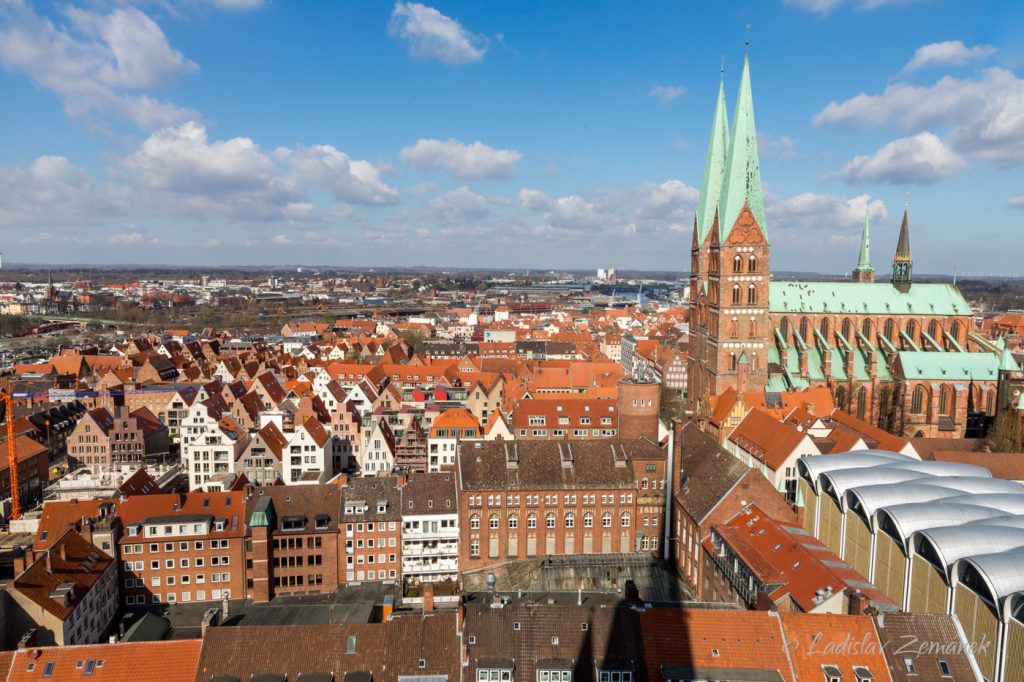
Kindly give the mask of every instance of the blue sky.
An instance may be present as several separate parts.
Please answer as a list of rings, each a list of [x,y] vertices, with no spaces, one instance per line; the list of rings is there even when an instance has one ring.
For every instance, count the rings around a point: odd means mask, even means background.
[[[886,271],[905,198],[909,192],[915,270],[929,273],[1024,274],[1020,261],[1024,215],[1024,4],[1012,2],[913,0],[772,0],[724,3],[484,2],[298,2],[243,0],[54,3],[0,0],[0,233],[8,262],[97,263],[416,265],[484,267],[685,269],[722,57],[729,107],[734,101],[748,23],[752,77],[773,268],[842,273],[854,266],[862,216],[871,214],[874,266]]]

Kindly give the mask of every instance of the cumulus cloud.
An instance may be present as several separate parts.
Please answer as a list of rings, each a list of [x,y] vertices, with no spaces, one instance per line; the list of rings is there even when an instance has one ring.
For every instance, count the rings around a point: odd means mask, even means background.
[[[456,189],[440,195],[429,202],[428,209],[431,215],[440,222],[449,223],[478,220],[493,215],[492,199],[473,192],[466,186],[462,186]]]
[[[418,59],[436,59],[446,64],[457,65],[481,61],[488,50],[488,41],[485,37],[467,30],[458,21],[443,14],[436,9],[419,3],[401,1],[396,3],[390,17],[388,32],[390,36],[406,43],[411,56]]]
[[[103,191],[95,188],[86,170],[73,166],[67,158],[58,156],[40,156],[26,168],[0,166],[0,227],[42,227],[59,228],[85,224],[94,224],[100,217],[117,212],[116,202]]]
[[[868,194],[863,194],[847,199],[831,195],[808,193],[804,193],[788,198],[767,196],[766,210],[772,228],[789,229],[795,228],[806,229],[843,230],[861,226],[866,213],[872,220],[886,221],[889,217],[886,205],[879,199],[872,200]]]
[[[149,136],[136,151],[121,161],[119,174],[127,184],[149,191],[165,210],[195,215],[211,213],[241,220],[307,222],[317,219],[315,207],[308,199],[308,188],[317,187],[326,190],[336,201],[366,204],[384,204],[397,202],[397,191],[382,180],[378,169],[368,162],[350,159],[346,154],[328,145],[276,150],[273,155],[266,154],[252,139],[241,137],[210,142],[204,126],[194,121],[179,126],[162,129]]]
[[[682,220],[688,218],[692,218],[699,196],[699,190],[678,180],[670,180],[660,184],[648,183],[640,188],[636,208],[636,215],[641,218]]]
[[[1020,209],[1024,209],[1024,194],[1020,194],[1009,198],[1008,203],[1011,207]]]
[[[62,8],[67,24],[58,27],[48,18],[40,16],[22,0],[9,0],[0,6],[0,61],[8,70],[25,74],[40,86],[59,96],[69,116],[83,117],[112,115],[130,120],[143,129],[150,130],[199,117],[196,113],[133,91],[163,85],[177,77],[194,71],[198,68],[179,51],[172,48],[158,25],[144,13],[134,8],[118,8],[106,14],[70,7]]]
[[[783,135],[778,137],[764,133],[758,133],[757,138],[759,153],[766,157],[775,158],[781,161],[789,161],[796,158],[796,147],[797,141],[791,137]]]
[[[291,163],[293,170],[292,177],[301,183],[322,187],[329,191],[335,200],[367,204],[384,204],[397,202],[398,192],[382,180],[380,170],[368,161],[350,159],[346,154],[329,145],[318,145],[298,149],[285,155]]]
[[[652,87],[648,95],[660,100],[663,103],[668,103],[682,96],[686,92],[686,88],[682,86],[664,85],[659,84]]]
[[[403,148],[399,155],[401,160],[413,168],[420,170],[429,170],[439,167],[445,168],[455,176],[464,179],[476,179],[506,177],[514,173],[523,155],[518,151],[510,149],[495,149],[477,140],[469,145],[453,138],[444,141],[420,138],[414,145]]]
[[[913,136],[895,140],[885,145],[872,155],[857,156],[844,166],[840,174],[848,183],[859,184],[880,182],[898,184],[932,184],[967,168],[967,163],[963,158],[946,146],[940,138],[929,132],[923,132]]]
[[[912,58],[903,69],[907,74],[920,69],[941,66],[963,66],[971,62],[986,60],[992,57],[998,51],[995,47],[985,44],[968,47],[959,39],[928,44],[918,48]]]
[[[264,0],[212,0],[213,4],[219,8],[232,11],[247,11],[261,8],[264,4]]]
[[[522,188],[518,194],[520,205],[525,209],[542,214],[546,226],[571,230],[583,230],[607,227],[612,219],[612,214],[608,206],[604,206],[599,202],[586,200],[578,195],[572,195],[554,198],[548,197],[543,191],[530,188]]]
[[[817,126],[875,127],[914,132],[945,129],[944,142],[955,152],[1007,166],[1020,164],[1024,159],[1024,81],[1007,69],[992,66],[977,77],[960,79],[945,75],[932,86],[918,86],[903,82],[890,85],[879,95],[859,94],[843,102],[831,102],[812,119]]]

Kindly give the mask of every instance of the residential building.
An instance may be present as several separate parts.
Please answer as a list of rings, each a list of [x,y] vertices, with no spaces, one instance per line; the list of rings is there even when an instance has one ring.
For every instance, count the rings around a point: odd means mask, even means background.
[[[478,419],[466,409],[460,408],[452,408],[443,412],[433,420],[428,435],[428,471],[435,472],[445,469],[450,470],[454,465],[459,442],[464,439],[478,439],[484,435]]]
[[[375,581],[395,583],[401,580],[402,511],[401,506],[403,477],[388,477],[380,476],[371,478],[340,478],[342,497],[342,513],[341,522],[344,526],[344,542],[339,544],[339,572],[341,564],[345,566],[344,582],[349,585]]]
[[[402,574],[406,585],[443,581],[457,582],[459,578],[459,510],[454,472],[419,473],[411,477],[402,489],[402,552]]]
[[[126,407],[117,407],[112,410],[100,407],[86,413],[78,422],[68,440],[67,447],[69,466],[73,468],[90,467],[108,470],[124,464],[136,465],[165,462],[169,454],[169,438],[168,429],[148,408],[140,408],[130,412]]]

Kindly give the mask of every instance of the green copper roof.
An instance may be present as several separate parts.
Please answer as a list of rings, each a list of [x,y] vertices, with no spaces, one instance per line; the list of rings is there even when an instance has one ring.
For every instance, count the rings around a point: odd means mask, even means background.
[[[998,358],[992,353],[984,352],[972,352],[962,353],[954,352],[902,351],[898,353],[898,358],[904,377],[911,380],[956,381],[965,382],[997,379]]]
[[[250,527],[265,527],[274,525],[274,508],[270,496],[261,496],[257,501],[254,507],[249,523]]]
[[[870,249],[869,216],[865,213],[864,225],[863,229],[858,263],[854,270],[856,272],[873,272],[874,270],[871,264],[870,253]]]
[[[744,204],[748,204],[763,233],[767,236],[757,149],[757,141],[749,69],[749,59],[745,57],[734,115],[722,197],[719,212],[719,238],[724,241],[743,208]]]
[[[714,115],[697,212],[697,244],[702,243],[712,227],[720,199],[729,143],[729,135],[724,86],[724,81],[720,86]]]
[[[771,313],[812,313],[894,315],[903,314],[926,315],[971,315],[971,309],[957,288],[949,284],[933,283],[916,284],[906,292],[901,292],[888,283],[815,282],[781,281],[769,283],[769,307]]]
[[[1020,371],[1020,366],[1013,357],[1012,354],[1008,348],[1004,347],[1002,353],[998,369],[1001,371],[1006,371],[1015,372]]]

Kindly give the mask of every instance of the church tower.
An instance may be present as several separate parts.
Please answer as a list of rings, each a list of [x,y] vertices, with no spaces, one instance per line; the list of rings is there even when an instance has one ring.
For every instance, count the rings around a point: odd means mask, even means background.
[[[709,252],[712,233],[718,230],[718,209],[729,147],[729,135],[723,71],[716,102],[700,194],[695,218],[691,250],[689,316],[690,339],[688,359],[688,391],[691,402],[696,403],[708,395],[705,389],[708,379],[705,364],[708,358],[709,340],[708,312],[710,291],[708,277]],[[694,412],[699,411],[699,406],[695,405]]]
[[[870,234],[869,217],[866,209],[858,262],[852,273],[852,280],[855,282],[874,283],[875,279],[875,272],[870,260]]]
[[[896,251],[892,261],[892,285],[903,293],[908,293],[912,283],[912,269],[913,261],[910,246],[908,212],[908,208],[906,204],[903,217]]]
[[[697,234],[708,225],[706,276],[697,276],[697,332],[699,349],[693,358],[689,382],[697,402],[698,415],[709,415],[709,399],[730,387],[750,391],[763,391],[767,382],[767,359],[771,330],[768,309],[770,253],[763,202],[749,66],[749,58],[745,56],[731,129],[719,121],[717,108],[697,217]],[[720,159],[718,144],[721,133],[727,134],[729,141],[719,187],[709,183],[709,173]],[[716,188],[719,193],[716,210],[717,220],[709,221]],[[719,107],[724,109],[724,97],[720,92]],[[697,253],[703,252],[703,244],[697,243]],[[706,306],[700,303],[702,295],[706,297]]]

